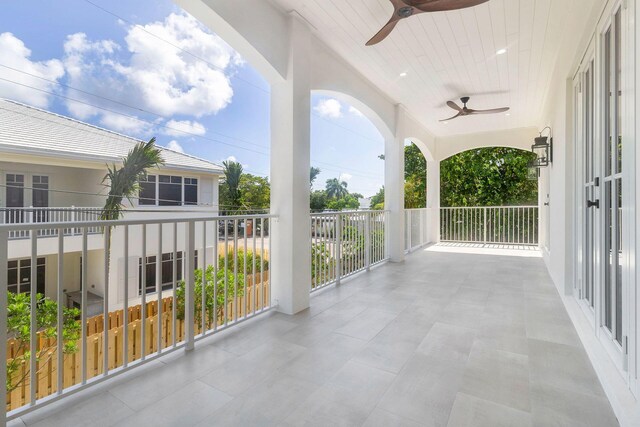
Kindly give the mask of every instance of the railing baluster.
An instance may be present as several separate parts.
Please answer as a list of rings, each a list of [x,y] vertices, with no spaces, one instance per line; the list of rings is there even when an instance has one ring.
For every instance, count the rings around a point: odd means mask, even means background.
[[[37,395],[37,352],[38,348],[37,337],[37,230],[32,230],[30,238],[31,240],[31,258],[30,273],[31,277],[30,290],[30,355],[29,359],[30,365],[29,380],[30,400],[29,402],[30,406],[35,406]],[[84,380],[84,368],[83,370],[83,382]]]
[[[8,242],[10,234],[8,230],[4,229],[0,229],[0,331],[7,331],[8,316],[7,313],[8,273]],[[0,369],[0,401],[6,406],[7,398],[7,391],[6,386],[1,386],[1,384],[7,384],[7,369]],[[0,341],[0,360],[7,360],[7,338],[6,335]],[[6,425],[6,410],[2,410],[0,417],[0,425]],[[4,221],[4,215],[0,222]],[[57,328],[60,328],[59,323]]]
[[[82,355],[82,384],[86,384],[87,378],[87,338],[88,340],[87,331],[88,289],[87,271],[88,257],[88,251],[87,228],[83,226],[82,231],[82,262],[81,267],[82,271],[81,292],[81,327],[82,333],[81,337]]]
[[[184,281],[185,283],[185,350],[190,351],[194,349],[195,333],[195,265],[194,261],[195,253],[195,221],[189,221],[185,223],[185,242],[183,260],[185,267]]]

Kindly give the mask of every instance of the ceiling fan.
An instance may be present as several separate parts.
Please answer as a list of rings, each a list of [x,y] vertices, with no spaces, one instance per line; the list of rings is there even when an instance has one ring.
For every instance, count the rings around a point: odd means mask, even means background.
[[[460,9],[475,6],[486,2],[489,0],[390,0],[394,7],[394,11],[392,17],[386,25],[372,38],[366,43],[367,47],[380,42],[388,36],[400,20],[420,13],[429,12],[447,11]]]
[[[485,114],[491,114],[502,113],[507,111],[511,108],[507,107],[484,110],[478,110],[470,109],[466,106],[470,99],[470,97],[463,97],[459,99],[463,104],[462,108],[452,101],[447,101],[447,105],[454,110],[458,111],[458,113],[452,117],[439,121],[445,122],[453,119],[459,117],[472,115]]]

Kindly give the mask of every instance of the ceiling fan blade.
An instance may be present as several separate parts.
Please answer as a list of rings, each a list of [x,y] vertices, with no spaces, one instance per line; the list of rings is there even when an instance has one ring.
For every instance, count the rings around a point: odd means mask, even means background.
[[[406,0],[406,3],[411,6],[424,12],[429,12],[448,11],[461,9],[479,5],[488,1],[489,0]]]
[[[470,109],[468,110],[469,114],[491,114],[502,113],[508,111],[509,111],[510,107],[505,107],[501,108],[483,110],[474,110]]]
[[[368,46],[374,45],[380,42],[386,38],[392,31],[395,27],[398,22],[402,18],[398,16],[394,13],[393,17],[389,20],[387,24],[384,25],[380,31],[369,40],[365,45]]]
[[[446,105],[453,109],[457,111],[462,112],[463,110],[462,108],[458,106],[455,102],[451,101],[447,101]]]
[[[446,119],[440,120],[440,122],[445,122],[456,118],[462,115],[462,112],[459,112],[459,113],[451,117]]]

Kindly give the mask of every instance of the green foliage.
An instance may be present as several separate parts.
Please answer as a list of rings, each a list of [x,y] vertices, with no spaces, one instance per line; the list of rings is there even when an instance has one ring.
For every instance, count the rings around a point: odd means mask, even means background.
[[[224,316],[225,304],[225,289],[226,291],[227,301],[231,301],[236,296],[243,296],[246,284],[244,275],[239,272],[236,277],[232,269],[225,270],[220,268],[214,276],[214,268],[212,265],[207,267],[204,277],[205,302],[204,304],[206,324],[206,328],[211,328],[215,317],[219,319]],[[202,296],[203,284],[203,269],[195,269],[194,295],[195,309],[195,319],[197,323],[201,319],[203,306]],[[176,314],[178,319],[185,320],[185,283],[183,280],[178,283],[175,294],[176,304]],[[237,295],[236,294],[236,278],[237,280]]]
[[[122,167],[117,167],[115,164],[107,165],[107,172],[103,179],[103,184],[109,188],[109,192],[101,214],[101,219],[106,220],[118,220],[122,215],[124,198],[130,199],[139,192],[139,181],[146,176],[146,170],[164,164],[160,150],[155,145],[155,137],[146,142],[141,142],[135,145],[123,160]]]
[[[341,181],[337,178],[333,178],[326,181],[326,188],[327,196],[332,199],[339,199],[344,197],[349,194],[347,188],[347,184],[345,181]]]
[[[492,147],[470,150],[460,153],[445,160],[441,164],[441,205],[445,207],[452,206],[491,206],[537,204],[537,181],[527,180],[527,167],[535,154],[518,149],[501,147]]]
[[[405,208],[409,209],[416,208],[422,208],[426,207],[426,169],[427,171],[426,161],[421,151],[414,143],[404,146],[405,156],[405,169],[404,173],[405,183]]]
[[[341,210],[351,210],[358,209],[360,204],[358,199],[353,195],[348,193],[340,198],[330,198],[327,203],[327,209],[332,210],[340,211]]]
[[[241,174],[238,190],[240,193],[240,206],[246,210],[264,210],[269,209],[270,203],[270,185],[268,179],[250,174]]]
[[[311,249],[311,265],[312,287],[318,286],[320,280],[333,279],[335,276],[335,265],[336,261],[326,243],[322,242],[317,244],[313,242]]]
[[[370,203],[370,209],[377,210],[384,210],[384,186],[371,198]]]
[[[319,174],[320,174],[321,170],[320,168],[314,167],[312,166],[310,169],[310,187],[312,187],[315,181]]]
[[[30,370],[26,370],[24,375],[15,378],[15,374],[19,371],[22,365],[29,367],[29,361],[31,357],[30,348],[31,318],[31,306],[30,295],[26,293],[18,293],[7,292],[7,337],[16,341],[16,357],[8,361],[6,366],[7,372],[6,388],[8,393],[18,387],[30,377]],[[37,361],[41,362],[40,366],[45,367],[47,362],[57,351],[56,341],[58,337],[57,324],[57,316],[58,304],[54,301],[41,294],[36,295],[36,327],[43,339],[39,340],[42,345],[35,356]],[[63,317],[62,340],[64,354],[72,354],[78,351],[77,343],[81,334],[81,324],[77,319],[80,315],[80,310],[75,308],[63,308]]]
[[[328,198],[325,190],[317,190],[310,193],[310,209],[313,211],[323,211],[327,209]]]
[[[247,251],[245,256],[245,251],[242,249],[238,249],[237,254],[237,266],[238,272],[244,273],[245,264],[246,262],[247,274],[252,274],[254,259],[255,257],[255,272],[257,273],[269,270],[269,262],[265,260],[258,254],[254,254],[253,251]],[[227,253],[226,260],[226,268],[233,271],[235,267],[234,262],[234,253],[232,249]],[[225,258],[224,254],[220,254],[218,261],[218,268],[223,269],[225,268]]]
[[[228,160],[223,162],[224,181],[220,186],[219,193],[220,204],[222,209],[225,213],[232,214],[238,213],[241,209],[241,198],[242,194],[240,188],[241,178],[243,174],[243,166],[237,162]]]

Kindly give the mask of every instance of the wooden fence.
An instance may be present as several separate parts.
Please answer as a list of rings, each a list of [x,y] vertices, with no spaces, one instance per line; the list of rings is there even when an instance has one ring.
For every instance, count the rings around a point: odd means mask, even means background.
[[[127,358],[129,362],[140,359],[143,354],[148,355],[158,352],[158,321],[162,321],[162,332],[160,344],[163,349],[173,345],[173,315],[172,310],[173,296],[162,299],[160,314],[158,308],[158,300],[147,302],[146,319],[142,320],[142,305],[129,307],[127,316],[128,340]],[[237,320],[269,306],[270,292],[268,277],[269,271],[247,277],[246,296],[240,296],[229,301],[227,309],[228,321],[233,321],[237,310]],[[57,359],[55,339],[44,337],[42,333],[38,333],[38,352],[47,348],[52,348],[37,361],[37,398],[45,397],[57,392]],[[103,374],[104,348],[104,331],[103,314],[87,319],[87,379]],[[123,366],[123,339],[124,317],[123,310],[108,312],[108,370]],[[30,403],[29,361],[26,360],[12,378],[12,384],[25,377],[19,386],[7,394],[6,411],[13,410]],[[82,347],[79,340],[77,353],[63,355],[63,387],[66,388],[82,382]],[[15,340],[8,340],[7,361],[22,354]],[[184,342],[185,325],[183,320],[177,319],[175,343]],[[198,317],[195,321],[195,334],[201,334],[204,328]],[[216,325],[220,326],[225,324],[223,316],[218,316]],[[142,340],[142,327],[146,330],[144,344]],[[207,329],[213,329],[213,325]]]

